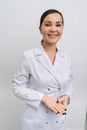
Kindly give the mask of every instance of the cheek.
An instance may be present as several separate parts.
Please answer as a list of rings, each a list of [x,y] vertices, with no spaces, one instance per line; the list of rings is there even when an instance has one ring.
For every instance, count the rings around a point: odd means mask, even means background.
[[[48,31],[47,29],[42,29],[41,31],[42,35],[46,35]]]
[[[43,34],[48,32],[49,28],[47,28],[43,26],[40,28],[41,33]]]
[[[58,31],[61,36],[63,32],[63,29],[60,28]]]

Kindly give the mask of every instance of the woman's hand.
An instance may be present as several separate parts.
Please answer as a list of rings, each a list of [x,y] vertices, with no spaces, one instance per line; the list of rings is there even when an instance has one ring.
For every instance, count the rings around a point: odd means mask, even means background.
[[[61,114],[65,113],[65,107],[63,103],[56,103],[58,102],[54,99],[48,96],[44,96],[42,99],[42,103],[51,110],[56,113],[60,113]],[[61,98],[60,102],[64,101],[66,100],[62,100]]]
[[[67,95],[65,95],[61,97],[58,101],[58,103],[62,104],[66,110],[66,108],[69,100],[69,96]]]

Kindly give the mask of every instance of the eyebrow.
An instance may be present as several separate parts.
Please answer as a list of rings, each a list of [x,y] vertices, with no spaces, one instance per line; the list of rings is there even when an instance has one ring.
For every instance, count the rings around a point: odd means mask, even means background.
[[[51,23],[51,21],[43,21],[46,23]],[[62,23],[62,21],[56,21],[56,23]]]

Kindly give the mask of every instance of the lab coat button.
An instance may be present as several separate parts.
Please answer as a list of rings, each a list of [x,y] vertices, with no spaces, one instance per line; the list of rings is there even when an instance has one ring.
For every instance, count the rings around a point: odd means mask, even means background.
[[[55,122],[58,123],[58,121]]]
[[[61,88],[58,88],[58,90],[61,90]]]
[[[48,124],[48,122],[45,123]]]
[[[48,92],[50,89],[51,88],[48,88]]]
[[[48,113],[48,111],[45,112]]]

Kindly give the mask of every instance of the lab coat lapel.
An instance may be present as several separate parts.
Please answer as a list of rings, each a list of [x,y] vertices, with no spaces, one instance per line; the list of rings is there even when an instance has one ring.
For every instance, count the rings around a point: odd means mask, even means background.
[[[38,48],[34,51],[36,52],[34,53],[37,60],[49,73],[53,76],[58,83],[62,86],[62,79],[58,73],[57,73],[55,69],[52,65],[53,64],[50,64],[49,60],[48,60],[42,47]]]

